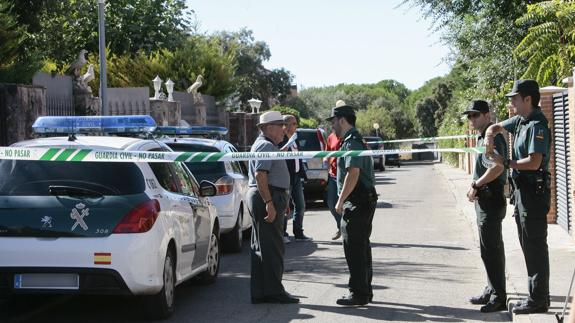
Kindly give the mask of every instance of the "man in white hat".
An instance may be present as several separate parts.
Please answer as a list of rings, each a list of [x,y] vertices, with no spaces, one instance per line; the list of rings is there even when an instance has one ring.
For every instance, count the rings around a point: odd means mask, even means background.
[[[249,189],[247,195],[247,204],[252,220],[251,267],[251,300],[253,304],[264,303],[299,303],[299,299],[292,296],[286,292],[282,284],[284,265],[283,261],[284,253],[283,231],[284,217],[289,197],[290,177],[285,160],[249,160]],[[261,133],[252,146],[251,152],[279,152],[277,145],[283,140],[283,126],[285,122],[280,112],[274,111],[268,111],[260,116],[258,127]]]

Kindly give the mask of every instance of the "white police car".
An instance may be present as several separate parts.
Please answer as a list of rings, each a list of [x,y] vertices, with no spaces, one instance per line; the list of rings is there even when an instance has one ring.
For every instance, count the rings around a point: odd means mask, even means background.
[[[75,149],[113,150],[120,154],[124,151],[170,151],[169,147],[155,140],[110,136],[85,136],[77,134],[66,137],[50,137],[16,143],[11,147],[53,147],[39,160],[0,160],[0,293],[8,295],[30,293],[108,294],[141,295],[149,302],[146,307],[155,317],[168,317],[174,310],[175,286],[197,275],[207,282],[213,282],[217,277],[219,265],[219,237],[220,227],[215,208],[208,197],[216,193],[215,185],[205,180],[200,185],[183,163],[107,162],[68,162],[83,153]],[[47,133],[80,133],[84,130],[92,131],[96,128],[108,133],[135,130],[154,130],[155,124],[149,116],[127,116],[123,117],[42,117],[35,122],[35,131]]]
[[[199,180],[207,180],[214,183],[217,189],[216,195],[211,198],[216,207],[220,224],[220,231],[222,235],[222,246],[231,252],[241,252],[244,232],[250,229],[252,224],[251,218],[247,212],[246,195],[248,187],[248,172],[244,162],[236,161],[199,162],[191,160],[185,163]],[[228,131],[225,127],[205,126],[193,126],[191,127],[158,127],[154,133],[169,136],[159,139],[172,149],[179,152],[219,152],[230,153],[237,152],[236,148],[228,141],[217,139],[226,136]],[[197,136],[210,137],[215,139],[193,138],[188,136]]]

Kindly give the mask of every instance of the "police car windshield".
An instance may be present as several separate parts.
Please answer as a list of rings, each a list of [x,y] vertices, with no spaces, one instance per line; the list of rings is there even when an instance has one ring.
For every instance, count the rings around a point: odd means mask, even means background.
[[[187,162],[185,163],[198,181],[206,180],[213,181],[226,174],[224,162]],[[174,143],[167,143],[174,151],[185,152],[220,152],[220,150],[216,147],[198,144]]]
[[[126,195],[144,193],[145,185],[140,169],[134,163],[73,162],[41,161],[0,160],[0,196],[51,196],[50,187],[59,186],[66,186],[98,192],[104,195]]]
[[[297,139],[296,141],[298,146],[298,150],[305,151],[320,151],[321,149],[320,143],[317,134],[316,130],[312,131],[297,131]]]

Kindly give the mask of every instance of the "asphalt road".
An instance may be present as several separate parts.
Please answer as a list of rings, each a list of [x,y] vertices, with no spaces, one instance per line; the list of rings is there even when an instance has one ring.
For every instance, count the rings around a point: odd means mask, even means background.
[[[478,307],[468,304],[467,299],[483,290],[485,277],[473,231],[477,229],[464,219],[444,178],[429,164],[411,164],[377,173],[377,189],[380,196],[373,226],[372,240],[374,269],[374,302],[368,306],[356,308],[345,308],[335,304],[336,299],[345,294],[348,276],[341,240],[335,242],[330,239],[336,228],[329,211],[320,205],[310,205],[304,221],[305,233],[315,239],[311,242],[292,242],[286,246],[284,285],[289,292],[300,297],[303,301],[298,305],[251,304],[249,292],[249,241],[240,254],[225,254],[222,259],[220,275],[215,285],[204,286],[187,283],[178,287],[176,312],[168,322],[286,322],[297,321],[320,322],[355,322],[378,321],[413,322],[430,321],[439,322],[508,321],[509,317],[504,313],[484,314],[479,312]],[[123,297],[57,297],[36,296],[0,301],[0,321],[59,322],[138,322],[147,320],[139,300]]]

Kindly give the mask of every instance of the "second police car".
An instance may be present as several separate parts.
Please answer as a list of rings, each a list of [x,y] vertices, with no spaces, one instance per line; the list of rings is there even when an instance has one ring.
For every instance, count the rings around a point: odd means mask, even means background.
[[[215,196],[211,198],[216,207],[220,223],[220,231],[222,235],[222,245],[227,251],[238,252],[242,251],[242,243],[247,231],[251,228],[252,222],[247,210],[246,195],[248,188],[248,173],[245,164],[240,161],[199,162],[192,159],[185,163],[198,179],[211,181],[216,185],[217,191]],[[158,127],[155,133],[164,135],[164,138],[159,139],[175,151],[191,154],[197,152],[232,153],[237,151],[233,144],[220,139],[227,135],[228,131],[226,127],[208,126],[193,126],[191,127]]]
[[[207,181],[198,182],[183,163],[107,162],[69,162],[83,154],[84,149],[106,150],[115,152],[132,151],[156,152],[171,151],[168,146],[155,140],[112,136],[85,136],[78,133],[99,131],[107,133],[118,132],[153,131],[156,123],[148,116],[126,116],[122,117],[41,117],[33,125],[37,133],[76,133],[69,136],[42,138],[16,143],[11,147],[32,148],[52,147],[41,160],[0,160],[0,293],[6,295],[38,293],[103,294],[144,295],[147,302],[146,308],[155,317],[168,317],[174,310],[175,286],[195,276],[207,282],[213,282],[217,277],[219,266],[219,244],[220,224],[214,206],[208,197],[216,194],[215,185]]]

